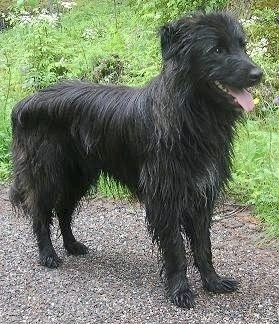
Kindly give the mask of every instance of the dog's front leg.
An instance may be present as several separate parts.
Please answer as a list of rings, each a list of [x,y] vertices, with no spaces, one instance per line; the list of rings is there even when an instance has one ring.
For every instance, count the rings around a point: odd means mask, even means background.
[[[180,232],[176,233],[178,234],[172,235],[170,234],[167,241],[163,243],[161,242],[167,238],[163,237],[160,243],[161,243],[162,254],[163,258],[166,277],[166,287],[168,295],[172,303],[173,303],[179,307],[190,308],[194,307],[194,296],[189,286],[188,280],[186,274],[187,267],[186,263],[185,250],[183,239]]]
[[[200,273],[204,288],[210,292],[219,293],[228,293],[232,292],[236,290],[238,286],[238,282],[232,278],[222,277],[218,275],[213,265],[212,258],[211,244],[210,233],[210,226],[211,212],[205,207],[203,208],[197,208],[192,215],[185,213],[184,217],[185,223],[184,225],[187,236],[190,240],[195,263]],[[202,206],[206,206],[206,203],[200,205]]]
[[[160,209],[161,213],[161,217],[158,218],[158,209],[154,208],[157,212],[153,210],[155,204],[150,208],[146,207],[147,220],[149,229],[154,241],[156,241],[159,247],[163,260],[163,267],[165,278],[166,290],[169,298],[176,306],[186,308],[192,308],[194,305],[194,296],[190,288],[186,274],[187,266],[185,249],[183,239],[176,221],[173,220],[171,215],[163,215],[164,211]]]

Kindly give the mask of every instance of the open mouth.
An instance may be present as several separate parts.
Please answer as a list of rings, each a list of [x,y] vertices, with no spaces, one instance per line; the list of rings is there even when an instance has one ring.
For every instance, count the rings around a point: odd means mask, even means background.
[[[244,89],[239,89],[229,86],[221,84],[219,81],[215,81],[214,83],[217,88],[227,95],[233,98],[233,103],[238,106],[241,106],[244,110],[248,112],[252,111],[255,105],[251,94],[247,89],[243,88]]]

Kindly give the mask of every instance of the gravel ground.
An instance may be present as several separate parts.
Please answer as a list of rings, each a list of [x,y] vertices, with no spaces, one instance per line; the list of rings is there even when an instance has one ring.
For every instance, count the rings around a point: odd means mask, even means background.
[[[190,281],[196,294],[196,308],[189,310],[179,309],[166,301],[162,282],[159,279],[159,269],[156,251],[151,244],[145,228],[143,211],[138,205],[125,202],[114,202],[102,199],[95,199],[85,204],[75,219],[74,226],[76,237],[86,244],[90,249],[89,255],[82,257],[67,256],[62,247],[62,241],[55,225],[53,241],[57,251],[64,261],[60,269],[50,270],[38,265],[36,248],[27,219],[14,217],[7,196],[7,189],[0,186],[0,323],[6,324],[13,323],[164,323],[252,323],[279,323],[279,283],[278,250],[275,245],[258,244],[262,235],[257,221],[246,212],[232,213],[224,217],[216,217],[212,229],[213,252],[216,267],[222,275],[232,275],[242,283],[238,292],[227,295],[211,295],[203,291],[198,275],[193,268],[190,274]]]

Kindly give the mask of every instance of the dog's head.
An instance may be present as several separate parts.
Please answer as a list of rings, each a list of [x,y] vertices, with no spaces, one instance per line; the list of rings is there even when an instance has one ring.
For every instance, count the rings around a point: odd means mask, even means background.
[[[217,98],[231,103],[236,106],[240,106],[247,111],[252,110],[254,106],[253,99],[247,88],[256,85],[260,80],[262,76],[262,72],[258,66],[250,59],[246,52],[246,43],[245,34],[241,25],[228,13],[221,12],[204,15],[198,15],[189,17],[185,17],[177,21],[171,23],[161,28],[161,40],[162,54],[165,64],[172,63],[180,74],[181,82],[184,74],[185,79],[190,78],[202,91],[206,91]]]

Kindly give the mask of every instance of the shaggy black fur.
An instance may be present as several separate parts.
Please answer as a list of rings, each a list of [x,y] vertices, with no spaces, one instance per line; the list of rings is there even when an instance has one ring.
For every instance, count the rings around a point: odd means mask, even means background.
[[[249,58],[245,51],[245,36],[239,23],[227,13],[211,13],[213,14],[185,17],[166,26],[161,29],[161,40],[163,67],[161,74],[143,88],[94,84],[76,81],[62,82],[37,93],[19,103],[12,112],[14,181],[10,193],[11,200],[15,206],[19,206],[33,218],[33,228],[37,239],[41,264],[53,268],[57,267],[60,261],[53,247],[50,237],[50,223],[55,214],[58,218],[66,250],[71,254],[77,255],[88,253],[86,246],[76,240],[71,231],[71,217],[78,203],[92,185],[96,184],[101,171],[112,176],[131,190],[146,207],[146,220],[150,234],[159,247],[164,261],[167,293],[173,303],[181,307],[192,307],[194,299],[186,277],[186,261],[183,235],[189,240],[196,265],[200,272],[204,288],[215,293],[233,292],[238,285],[234,279],[220,277],[213,268],[209,228],[214,205],[219,192],[224,188],[230,176],[232,144],[236,122],[241,116],[243,109],[249,110],[253,109],[251,97],[245,88],[255,85],[260,80],[262,72]]]

